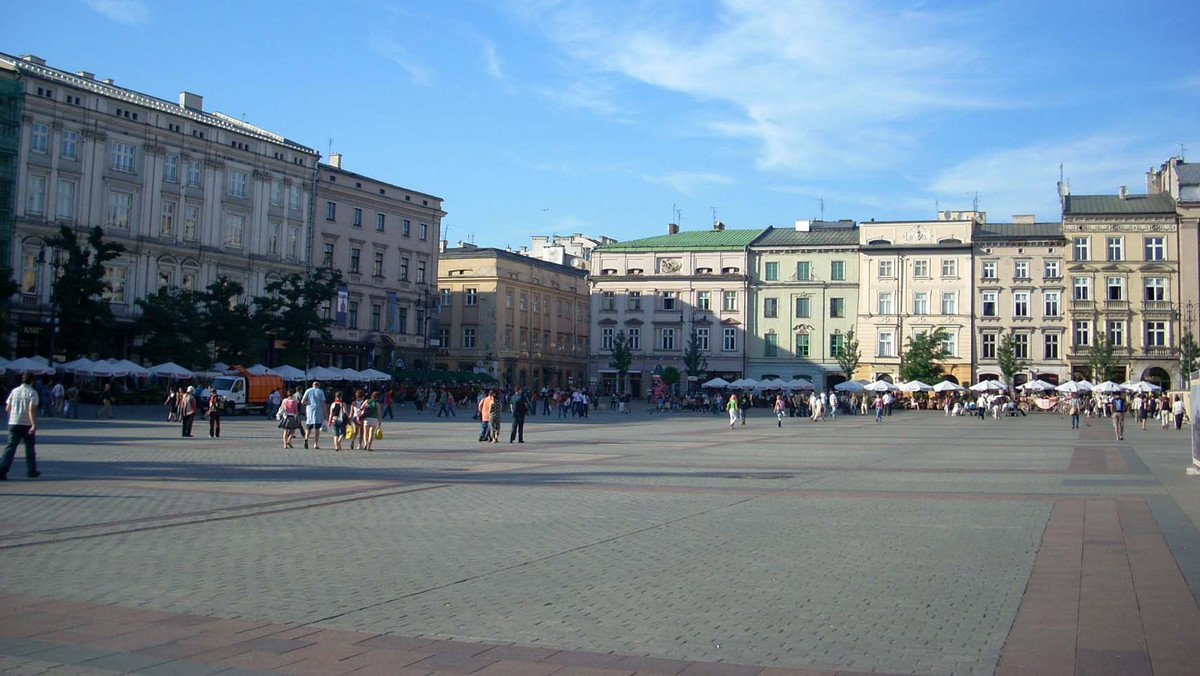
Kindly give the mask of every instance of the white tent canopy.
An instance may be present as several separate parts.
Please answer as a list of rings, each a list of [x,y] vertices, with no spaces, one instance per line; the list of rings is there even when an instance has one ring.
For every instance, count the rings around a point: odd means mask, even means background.
[[[150,367],[149,372],[155,376],[179,379],[187,379],[196,376],[193,372],[173,362],[169,361],[165,363]]]
[[[702,387],[707,388],[723,388],[727,387],[731,384],[722,378],[717,377],[702,384]]]
[[[1150,393],[1160,392],[1163,388],[1147,381],[1139,381],[1131,384],[1127,383],[1122,386],[1133,392]]]
[[[1105,381],[1093,387],[1092,391],[1103,394],[1111,394],[1118,393],[1122,391],[1121,385],[1113,381]]]
[[[902,384],[898,387],[901,391],[912,392],[924,392],[933,391],[933,386],[927,384],[918,380],[913,380]]]
[[[1062,384],[1055,388],[1057,392],[1072,394],[1090,391],[1093,387],[1085,381],[1069,381],[1069,382]]]
[[[377,370],[373,368],[369,368],[359,372],[359,376],[363,379],[370,381],[384,381],[391,380],[391,375]]]
[[[92,360],[82,357],[60,365],[56,368],[67,373],[78,373],[85,374],[94,363]]]
[[[946,392],[964,391],[966,388],[960,385],[947,380],[943,380],[933,386],[933,391],[941,393]]]
[[[230,370],[230,366],[223,362],[218,362],[211,365],[210,370],[220,373],[224,373]]]
[[[970,390],[978,392],[990,392],[1005,391],[1007,388],[1003,383],[997,380],[984,380],[969,387]]]
[[[105,360],[112,364],[114,368],[125,371],[129,375],[139,377],[145,377],[151,375],[149,370],[127,359],[115,360]]]
[[[898,387],[894,384],[881,379],[864,386],[865,390],[873,392],[882,392],[898,390]]]
[[[55,372],[55,368],[48,365],[45,359],[35,357],[18,358],[8,363],[4,368],[11,373],[20,373],[29,372],[39,375],[53,375]]]
[[[305,372],[289,365],[284,365],[267,370],[269,374],[280,376],[286,381],[297,381],[305,379]]]
[[[758,389],[780,389],[784,387],[784,381],[772,378],[768,378],[758,382],[755,387]]]
[[[736,380],[729,384],[729,387],[737,389],[751,389],[758,385],[758,382],[752,379],[746,378],[742,378]]]
[[[341,381],[346,379],[342,374],[325,367],[320,366],[316,366],[307,371],[306,379],[310,380],[325,381]]]
[[[811,381],[801,378],[797,378],[785,382],[782,386],[792,390],[813,390],[814,386]]]
[[[843,392],[861,392],[865,390],[865,386],[862,382],[851,380],[836,384],[834,387],[835,390]]]
[[[264,375],[269,373],[272,371],[264,365],[260,364],[255,364],[246,368],[247,372],[253,375]],[[215,367],[217,365],[214,365],[214,370],[216,370]]]
[[[1054,390],[1055,386],[1048,382],[1039,379],[1035,379],[1020,386],[1020,389],[1029,392],[1033,391],[1040,392],[1045,392]]]

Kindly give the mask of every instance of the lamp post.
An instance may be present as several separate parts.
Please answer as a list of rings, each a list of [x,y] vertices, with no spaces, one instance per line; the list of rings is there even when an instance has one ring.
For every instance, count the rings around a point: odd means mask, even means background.
[[[45,257],[45,247],[38,254],[38,263],[49,264],[53,271],[50,287],[49,353],[48,357],[53,363],[56,350],[56,339],[58,318],[57,313],[57,303],[55,284],[59,277],[62,265],[61,252],[58,248],[51,248],[51,258],[48,262]]]

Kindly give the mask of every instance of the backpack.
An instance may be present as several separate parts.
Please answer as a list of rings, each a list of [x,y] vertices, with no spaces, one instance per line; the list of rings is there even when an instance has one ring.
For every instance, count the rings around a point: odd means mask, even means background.
[[[344,403],[336,400],[333,405],[333,410],[337,413],[331,413],[331,417],[333,421],[339,424],[345,424],[347,420],[347,416]]]
[[[1118,398],[1113,400],[1113,410],[1117,412],[1125,412],[1125,405],[1123,399]]]

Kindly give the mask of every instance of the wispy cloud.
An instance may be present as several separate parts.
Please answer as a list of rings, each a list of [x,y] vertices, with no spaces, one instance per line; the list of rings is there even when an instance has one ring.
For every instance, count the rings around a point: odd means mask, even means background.
[[[495,78],[504,78],[504,73],[501,61],[497,54],[495,45],[492,41],[484,39],[482,42],[482,51],[486,69],[489,75]]]
[[[648,183],[664,185],[686,195],[694,195],[698,189],[706,185],[723,185],[735,182],[732,178],[724,175],[707,172],[670,172],[662,175],[642,175],[642,179]]]
[[[428,68],[409,54],[400,43],[389,38],[374,36],[368,40],[368,48],[376,54],[392,62],[401,68],[415,85],[422,86],[427,85],[430,81],[431,74]]]
[[[538,90],[543,96],[565,107],[588,110],[602,115],[615,116],[625,114],[624,110],[614,103],[612,95],[612,86],[603,80],[595,79],[581,79],[560,88],[543,87]]]
[[[139,0],[84,0],[88,7],[97,13],[115,22],[128,25],[140,25],[149,19],[149,11],[147,5]]]
[[[1200,73],[1195,74],[1195,75],[1181,79],[1175,83],[1174,89],[1200,92]]]

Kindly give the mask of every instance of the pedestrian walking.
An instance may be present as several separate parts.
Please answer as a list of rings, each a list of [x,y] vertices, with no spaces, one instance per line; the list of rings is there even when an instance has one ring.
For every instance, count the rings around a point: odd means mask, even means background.
[[[314,448],[319,449],[319,441],[322,423],[326,418],[326,397],[324,392],[317,381],[313,381],[302,397],[302,401],[305,407],[304,448],[309,448],[310,440],[313,444]]]
[[[350,416],[353,427],[350,450],[355,450],[355,447],[365,449],[365,438],[363,434],[364,421],[364,417],[366,406],[366,398],[363,390],[356,390],[354,394],[354,400],[350,407]]]
[[[102,414],[106,414],[109,419],[113,419],[113,396],[111,384],[105,384],[101,396],[101,407],[95,412],[95,417],[99,418]]]
[[[1186,410],[1183,402],[1179,394],[1175,394],[1172,406],[1172,413],[1174,421],[1175,430],[1181,430],[1184,419],[1186,414]],[[1195,423],[1193,420],[1193,426]]]
[[[299,400],[294,396],[287,396],[282,399],[275,418],[279,421],[278,427],[283,430],[282,435],[283,449],[293,448],[291,442],[296,432],[301,426],[299,418]],[[297,388],[295,394],[300,394]]]
[[[1078,399],[1072,396],[1067,407],[1071,422],[1071,429],[1079,429],[1079,421],[1080,405]]]
[[[379,391],[373,391],[364,405],[362,418],[363,422],[363,449],[369,452],[373,450],[373,444],[382,427],[382,421],[381,416],[382,408]]]
[[[498,390],[494,390],[492,396],[493,402],[490,408],[489,423],[489,438],[492,443],[498,443],[501,430],[501,422],[503,406],[502,393]]]
[[[737,421],[741,418],[739,401],[736,393],[731,394],[726,407],[728,411],[730,421],[729,424],[730,429],[733,429]]]
[[[181,425],[181,437],[192,437],[192,431],[194,419],[198,409],[194,386],[188,386],[184,393],[179,405],[179,410]]]
[[[882,422],[884,409],[885,405],[883,397],[876,395],[874,402],[874,406],[876,414],[875,422]]]
[[[42,473],[37,470],[36,443],[36,411],[40,403],[38,396],[32,385],[34,378],[32,373],[26,372],[22,375],[21,384],[10,392],[6,401],[6,409],[9,415],[9,427],[8,442],[5,448],[0,466],[0,481],[6,480],[15,456],[16,448],[19,443],[24,442],[27,473],[28,478],[36,478]]]
[[[1135,414],[1143,431],[1147,431],[1148,405],[1147,399],[1143,394],[1139,393],[1134,397],[1133,405]]]
[[[490,391],[480,393],[480,398],[477,404],[477,413],[481,422],[479,438],[479,442],[490,441],[490,425],[491,409],[495,402],[493,397]]]
[[[781,394],[776,396],[774,407],[774,411],[777,417],[777,427],[781,428],[783,418],[786,412],[786,406],[784,400],[784,398]]]
[[[1126,406],[1124,400],[1119,393],[1111,401],[1114,432],[1117,440],[1123,440],[1124,430],[1124,422]]]
[[[521,392],[517,392],[512,399],[511,407],[513,419],[510,434],[510,444],[517,440],[521,443],[525,443],[523,437],[523,429],[527,413],[530,409],[527,394]]]
[[[341,451],[344,438],[349,417],[346,404],[342,399],[342,391],[336,391],[334,395],[334,399],[329,409],[328,423],[331,431],[334,437],[334,451]]]
[[[169,389],[164,405],[167,409],[167,422],[176,421],[178,404],[179,398],[182,393],[182,388]]]
[[[207,411],[207,417],[209,424],[209,436],[212,438],[219,438],[221,429],[221,418],[223,405],[223,401],[220,396],[213,392],[210,396]]]
[[[271,392],[269,393],[266,401],[265,412],[265,417],[270,418],[275,417],[282,401],[282,396],[280,388],[276,388]]]
[[[393,392],[391,388],[389,388],[384,391],[383,400],[383,404],[384,408],[382,417],[390,418],[394,419],[393,406]]]

